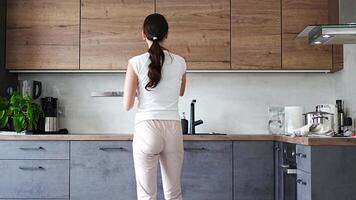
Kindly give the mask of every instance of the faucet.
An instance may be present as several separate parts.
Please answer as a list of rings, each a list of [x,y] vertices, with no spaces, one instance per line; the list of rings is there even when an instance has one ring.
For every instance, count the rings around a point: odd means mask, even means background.
[[[191,103],[190,118],[190,134],[195,134],[195,126],[197,126],[204,123],[203,122],[202,120],[195,121],[195,105],[196,101],[194,98]]]

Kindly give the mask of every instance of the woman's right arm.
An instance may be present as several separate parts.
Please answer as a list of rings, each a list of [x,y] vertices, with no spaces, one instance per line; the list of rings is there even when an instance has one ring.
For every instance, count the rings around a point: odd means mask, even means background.
[[[131,63],[129,63],[128,66],[125,79],[124,91],[123,106],[125,111],[129,111],[134,105],[137,87],[138,82],[138,78],[136,74],[133,69],[133,67]]]
[[[185,92],[186,84],[186,73],[184,73],[182,77],[180,91],[180,96],[183,96]]]

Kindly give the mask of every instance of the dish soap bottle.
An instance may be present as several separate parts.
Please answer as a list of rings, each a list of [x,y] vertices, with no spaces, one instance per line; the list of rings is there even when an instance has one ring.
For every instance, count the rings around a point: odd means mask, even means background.
[[[185,116],[185,111],[184,113],[183,111],[181,120],[182,132],[184,134],[188,134],[188,126],[189,128],[188,124],[188,121]]]

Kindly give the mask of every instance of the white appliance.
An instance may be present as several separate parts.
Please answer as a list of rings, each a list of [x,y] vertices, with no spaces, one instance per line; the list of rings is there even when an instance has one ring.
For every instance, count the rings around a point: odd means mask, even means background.
[[[286,135],[290,135],[294,134],[294,131],[302,127],[303,125],[303,107],[299,106],[287,106],[284,108],[285,118],[285,126],[284,124],[285,129],[285,133]]]
[[[337,131],[338,129],[338,113],[337,108],[335,104],[319,104],[316,106],[319,111],[321,112],[325,112],[333,114],[334,118],[334,119],[333,128],[332,126],[333,131]]]

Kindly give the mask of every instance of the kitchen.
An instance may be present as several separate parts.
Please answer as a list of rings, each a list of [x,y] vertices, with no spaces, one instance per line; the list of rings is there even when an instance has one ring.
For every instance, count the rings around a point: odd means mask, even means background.
[[[196,120],[202,119],[204,123],[196,127],[196,133],[224,133],[228,135],[184,136],[186,149],[183,170],[183,199],[291,199],[291,197],[280,197],[278,181],[278,149],[283,149],[283,144],[297,144],[296,153],[314,152],[320,166],[332,163],[334,167],[330,177],[317,177],[320,185],[308,184],[310,191],[305,192],[303,181],[298,175],[314,178],[312,167],[305,167],[301,157],[296,158],[297,175],[292,175],[296,191],[290,195],[297,199],[355,199],[352,187],[354,182],[343,178],[356,176],[352,171],[356,140],[352,138],[324,138],[277,136],[268,132],[269,106],[302,106],[304,112],[314,111],[317,104],[334,104],[337,99],[343,99],[347,117],[356,118],[354,78],[356,59],[356,46],[348,43],[343,45],[340,62],[340,45],[309,45],[307,39],[294,39],[307,25],[336,23],[329,16],[336,1],[317,0],[267,0],[263,3],[245,0],[163,1],[131,1],[127,4],[116,1],[68,0],[57,2],[50,0],[1,0],[1,38],[0,95],[6,97],[9,86],[16,88],[18,80],[36,80],[42,83],[42,97],[58,97],[58,129],[68,129],[69,135],[0,135],[2,153],[0,158],[5,164],[1,166],[2,171],[9,171],[0,176],[0,199],[135,199],[135,186],[131,150],[131,143],[134,126],[135,111],[125,112],[122,107],[122,97],[93,97],[97,94],[123,91],[126,65],[129,58],[146,50],[141,38],[142,23],[145,16],[156,11],[166,16],[170,26],[170,32],[167,42],[168,49],[183,55],[188,60],[187,87],[185,96],[180,99],[179,107],[189,121],[191,100],[196,99],[195,110]],[[17,169],[19,165],[48,166],[48,170],[22,171]],[[129,152],[103,151],[95,152],[103,146],[125,148]],[[48,152],[24,151],[17,148],[44,147]],[[334,160],[318,160],[327,156],[317,154],[334,155]],[[158,187],[158,199],[163,199],[162,188]],[[321,192],[319,187],[330,188],[330,192]],[[208,151],[193,151],[205,147]],[[345,7],[353,7],[351,0]],[[332,174],[345,174],[337,178]],[[53,176],[44,175],[52,171]]]

